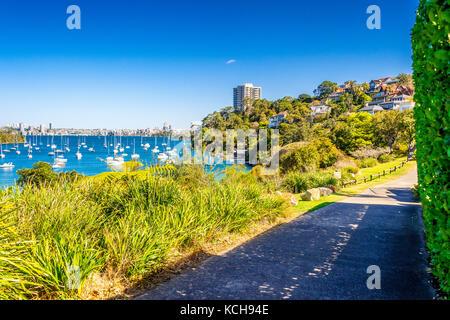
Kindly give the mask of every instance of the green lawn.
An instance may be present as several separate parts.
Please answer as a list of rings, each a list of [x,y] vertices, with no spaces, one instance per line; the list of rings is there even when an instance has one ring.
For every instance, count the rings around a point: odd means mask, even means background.
[[[351,185],[329,196],[321,197],[320,200],[312,201],[299,201],[298,205],[294,209],[296,213],[301,213],[310,212],[326,206],[333,203],[344,199],[348,197],[359,193],[373,186],[394,180],[409,172],[415,167],[416,163],[415,161],[410,161],[405,164],[405,166],[392,173],[382,177],[380,177],[366,183],[361,182],[356,185]],[[361,169],[356,178],[367,177],[371,175],[376,174],[385,170],[401,164],[402,161],[407,158],[403,157],[388,163],[380,164],[374,167]]]

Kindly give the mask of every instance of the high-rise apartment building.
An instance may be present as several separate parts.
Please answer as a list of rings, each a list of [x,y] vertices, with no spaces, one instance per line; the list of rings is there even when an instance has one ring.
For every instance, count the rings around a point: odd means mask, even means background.
[[[245,83],[244,85],[240,85],[235,88],[233,88],[233,105],[235,110],[243,111],[246,107],[243,103],[244,98],[249,98],[252,100],[261,99],[261,87],[254,87],[252,83]]]

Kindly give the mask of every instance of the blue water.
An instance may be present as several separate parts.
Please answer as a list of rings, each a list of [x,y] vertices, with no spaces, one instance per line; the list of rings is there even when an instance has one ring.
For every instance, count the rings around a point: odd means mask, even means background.
[[[31,168],[34,163],[41,161],[47,162],[53,165],[54,157],[47,154],[50,152],[67,147],[71,150],[63,154],[67,161],[66,165],[60,169],[54,169],[55,172],[68,171],[76,170],[79,173],[90,176],[112,170],[104,160],[109,156],[114,156],[114,147],[109,145],[121,142],[121,145],[128,156],[124,156],[125,161],[130,161],[135,147],[135,152],[140,155],[140,162],[151,165],[157,163],[156,155],[150,151],[155,147],[155,144],[159,146],[159,150],[163,151],[165,147],[161,144],[165,143],[172,148],[180,141],[172,141],[167,138],[157,137],[155,142],[155,137],[142,137],[142,144],[151,144],[146,152],[141,145],[141,137],[117,137],[107,136],[107,142],[108,148],[104,148],[105,140],[105,136],[84,136],[80,137],[76,136],[53,136],[53,143],[58,147],[54,150],[46,144],[52,144],[52,136],[39,136],[37,137],[27,137],[27,141],[32,144],[36,144],[32,150],[32,159],[28,159],[28,149],[22,144],[17,145],[21,153],[19,156],[15,151],[4,152],[5,158],[0,160],[0,164],[12,162],[15,167],[10,169],[0,169],[0,187],[5,187],[14,185],[18,176],[16,173],[17,169]],[[80,153],[82,153],[82,159],[78,160],[75,155],[78,150],[78,145],[85,141],[86,147],[80,146]],[[3,145],[3,150],[9,150],[15,145],[11,144]],[[88,152],[90,147],[94,148],[95,152]],[[36,146],[41,150],[34,150]]]
[[[80,174],[91,176],[112,170],[105,161],[108,156],[113,157],[114,143],[121,143],[121,147],[125,148],[124,153],[129,154],[123,157],[125,161],[130,161],[133,153],[139,154],[141,163],[150,165],[158,163],[156,156],[158,156],[151,151],[157,144],[160,151],[164,151],[166,147],[168,146],[180,152],[181,148],[180,141],[175,141],[168,138],[158,137],[139,137],[119,137],[107,136],[106,139],[107,148],[104,147],[105,141],[105,136],[61,136],[53,136],[53,142],[56,146],[56,150],[52,150],[47,144],[52,145],[52,136],[37,136],[32,137],[27,137],[27,141],[32,145],[32,159],[27,159],[28,149],[22,144],[18,144],[18,149],[22,153],[18,156],[15,151],[5,152],[5,150],[9,150],[15,145],[11,144],[3,145],[5,158],[0,160],[0,165],[6,163],[12,162],[15,167],[10,169],[4,169],[0,168],[0,188],[13,186],[18,178],[16,171],[25,168],[30,168],[36,163],[40,161],[47,162],[53,164],[54,160],[54,156],[49,156],[48,153],[59,149],[63,150],[67,147],[71,150],[63,154],[67,161],[64,167],[53,170],[57,172],[76,170]],[[78,150],[78,145],[84,142],[86,147],[81,146],[82,159],[78,160],[75,155]],[[220,171],[225,165],[215,166],[214,170]],[[141,144],[146,145],[147,142],[150,146],[146,152]],[[90,147],[94,148],[95,152],[88,152]],[[37,146],[40,150],[34,150]],[[164,143],[168,145],[163,146]]]

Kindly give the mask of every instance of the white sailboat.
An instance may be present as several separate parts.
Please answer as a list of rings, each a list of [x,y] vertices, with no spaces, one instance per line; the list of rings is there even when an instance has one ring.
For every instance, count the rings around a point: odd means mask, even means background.
[[[131,159],[134,160],[138,160],[140,156],[138,155],[140,154],[136,154],[135,151],[135,140],[134,143],[134,150],[132,156],[131,154]]]
[[[3,152],[3,145],[4,144],[0,143],[0,159],[4,159],[5,157],[4,153]]]
[[[0,167],[0,169],[5,169],[14,168],[14,164],[10,162],[10,163],[1,164]]]
[[[78,147],[78,150],[76,154],[76,158],[79,160],[83,159],[82,158],[82,154],[80,152],[80,147]]]
[[[152,148],[152,152],[155,153],[159,153],[160,152],[156,141],[156,135],[155,137],[155,146],[153,150]]]

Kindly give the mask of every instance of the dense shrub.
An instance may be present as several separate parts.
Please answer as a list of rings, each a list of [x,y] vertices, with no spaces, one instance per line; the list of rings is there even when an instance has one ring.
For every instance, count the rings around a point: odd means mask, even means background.
[[[369,146],[373,144],[374,133],[373,122],[373,116],[365,112],[359,112],[357,113],[351,113],[348,115],[343,115],[338,118],[342,121],[337,122],[335,127],[332,130],[331,135],[333,143],[341,150],[347,153],[351,152],[365,146]]]
[[[390,162],[394,160],[394,157],[389,155],[381,155],[378,157],[378,161],[381,163],[385,163]]]
[[[331,185],[337,188],[339,185],[339,180],[335,178],[333,174],[324,172],[301,173],[293,172],[286,175],[283,179],[282,185],[287,191],[295,193],[300,193],[312,188],[325,187]]]
[[[359,172],[359,168],[351,166],[347,166],[347,167],[342,168],[342,173],[346,173],[357,174]]]
[[[393,151],[396,155],[401,156],[406,156],[408,155],[409,151],[408,145],[404,143],[396,143],[393,147]]]
[[[335,163],[336,163],[340,155],[339,151],[331,141],[331,140],[325,137],[324,137],[317,139],[312,142],[313,144],[316,148],[319,155],[319,166],[322,168],[326,168],[333,165]]]
[[[187,164],[179,167],[175,172],[174,176],[176,180],[180,182],[184,186],[191,188],[196,187],[203,187],[210,184],[214,179],[213,174],[207,172],[203,166],[194,164]]]
[[[319,155],[316,147],[310,143],[306,145],[302,146],[295,150],[281,157],[280,162],[280,167],[281,173],[294,172],[303,172],[314,171],[319,165],[320,156]]]
[[[450,121],[449,117],[450,113],[449,100],[450,80],[449,73],[450,47],[448,39],[450,32],[450,7],[448,1],[440,0],[429,1],[421,0],[412,35],[413,61],[416,106],[415,107],[417,154],[419,189],[423,206],[423,213],[426,229],[427,243],[431,256],[432,271],[440,280],[440,288],[449,295],[450,292],[450,232],[449,228],[450,194],[449,184],[450,180]]]
[[[363,158],[365,159],[361,159],[359,164],[360,168],[367,168],[376,166],[378,163],[377,159],[371,158]],[[383,154],[382,156],[384,156]]]
[[[295,149],[281,156],[280,163],[281,173],[286,173],[291,171],[296,172],[308,172],[313,171],[317,168],[326,168],[336,163],[341,154],[337,148],[333,144],[330,139],[324,137],[302,144]]]
[[[91,298],[90,293],[98,294],[98,290],[103,288],[110,294],[116,290],[118,284],[138,281],[164,268],[171,258],[179,257],[180,252],[194,250],[224,234],[242,230],[254,221],[261,219],[272,219],[284,211],[284,200],[274,194],[267,194],[266,189],[253,176],[234,169],[228,170],[223,182],[204,180],[194,182],[196,187],[187,189],[181,182],[190,182],[187,178],[201,173],[192,167],[179,170],[175,175],[158,174],[152,167],[136,172],[114,172],[72,181],[36,184],[31,179],[21,187],[9,188],[0,192],[0,299],[55,298]],[[80,290],[72,290],[66,286],[73,270],[69,266],[78,267],[80,278]],[[44,177],[49,174],[47,166],[38,167],[46,169]]]
[[[20,185],[31,184],[35,186],[39,186],[45,184],[52,184],[62,180],[66,182],[71,182],[83,176],[74,171],[68,172],[55,173],[52,169],[52,167],[49,163],[43,162],[38,162],[33,165],[33,168],[29,169],[26,168],[18,170],[17,171],[19,178],[17,182]]]

